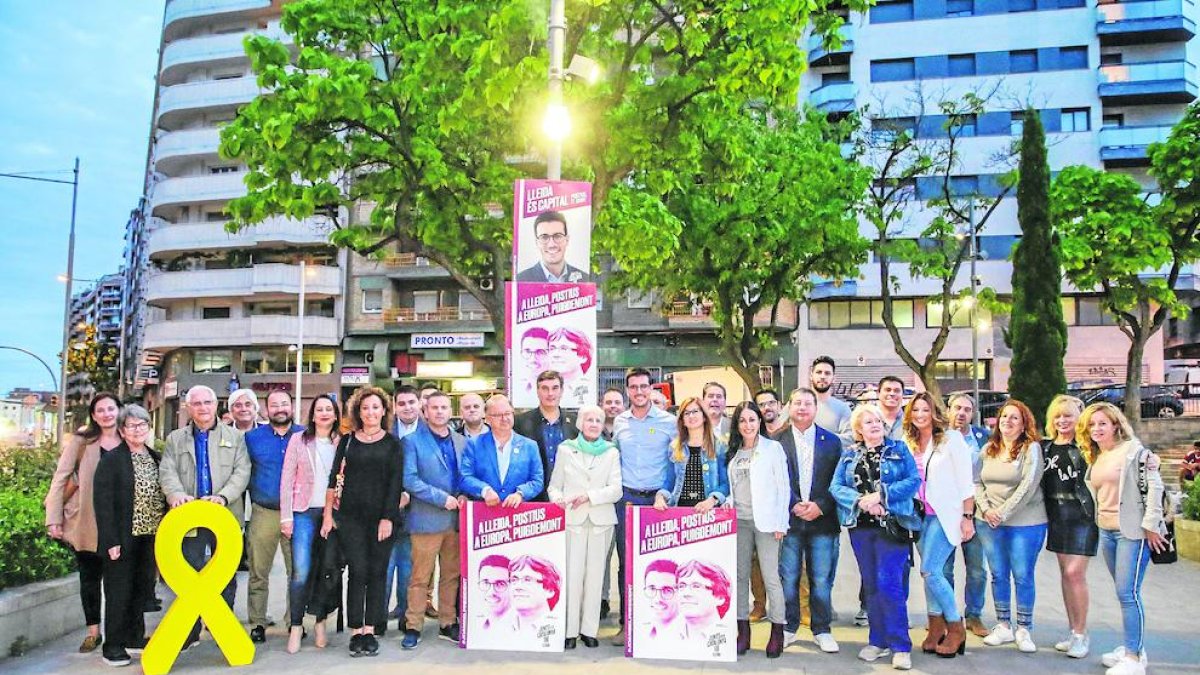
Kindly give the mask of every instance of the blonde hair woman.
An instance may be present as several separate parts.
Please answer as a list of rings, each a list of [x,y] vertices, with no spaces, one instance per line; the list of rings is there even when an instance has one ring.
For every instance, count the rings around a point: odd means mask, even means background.
[[[1145,672],[1147,663],[1144,645],[1145,614],[1141,590],[1152,551],[1163,551],[1167,546],[1162,501],[1164,487],[1159,472],[1160,459],[1136,439],[1123,413],[1110,403],[1098,403],[1087,406],[1079,420],[1076,431],[1081,449],[1089,464],[1085,479],[1096,505],[1096,522],[1099,528],[1099,548],[1113,579],[1121,608],[1124,638],[1122,645],[1102,657],[1102,663],[1109,667],[1105,675],[1139,675]]]

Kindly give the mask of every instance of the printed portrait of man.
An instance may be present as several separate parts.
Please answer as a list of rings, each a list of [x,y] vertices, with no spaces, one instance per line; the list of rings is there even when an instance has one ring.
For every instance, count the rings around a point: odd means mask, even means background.
[[[485,609],[482,627],[486,630],[503,625],[511,606],[510,587],[509,559],[501,555],[488,555],[480,562],[478,570],[478,585],[482,594],[483,604]]]
[[[553,283],[585,283],[590,281],[590,274],[567,263],[566,258],[569,242],[569,236],[566,217],[558,211],[547,211],[538,215],[533,224],[534,237],[539,255],[539,262],[519,272],[516,278],[516,282]]]

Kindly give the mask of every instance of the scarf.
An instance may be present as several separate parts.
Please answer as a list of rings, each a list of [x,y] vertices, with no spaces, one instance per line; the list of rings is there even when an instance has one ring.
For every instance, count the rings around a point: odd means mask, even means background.
[[[587,441],[582,435],[573,440],[578,449],[583,452],[592,456],[599,456],[614,446],[613,444],[599,436],[595,441]]]

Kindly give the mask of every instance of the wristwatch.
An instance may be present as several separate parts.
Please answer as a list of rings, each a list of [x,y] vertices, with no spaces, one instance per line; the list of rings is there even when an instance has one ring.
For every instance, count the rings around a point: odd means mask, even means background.
[[[972,520],[973,518],[973,514],[969,513],[964,513],[963,512],[962,517],[967,520]]]

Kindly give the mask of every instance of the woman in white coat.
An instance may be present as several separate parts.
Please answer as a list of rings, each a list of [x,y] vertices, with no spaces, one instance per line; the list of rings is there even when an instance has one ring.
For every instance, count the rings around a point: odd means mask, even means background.
[[[605,414],[599,406],[584,406],[578,411],[577,424],[581,434],[576,438],[564,441],[559,447],[548,490],[550,500],[566,509],[567,573],[567,628],[566,649],[574,649],[578,638],[590,649],[598,646],[597,634],[599,628],[603,578],[607,556],[617,519],[614,505],[622,496],[622,480],[619,455],[616,446],[602,438]]]
[[[756,404],[747,400],[736,407],[733,414],[733,427],[726,457],[732,503],[737,515],[738,655],[748,652],[750,640],[749,591],[752,555],[756,552],[767,595],[768,618],[771,624],[771,635],[766,647],[767,658],[779,658],[784,647],[785,600],[778,564],[780,544],[789,527],[789,506],[791,494],[786,456],[781,444],[767,437],[763,418]]]
[[[947,419],[937,400],[926,392],[917,393],[906,409],[903,421],[904,436],[917,464],[922,481],[918,494],[926,510],[919,547],[921,554],[921,573],[924,580],[929,626],[922,650],[948,659],[964,652],[965,628],[956,604],[952,578],[946,574],[947,562],[951,572],[954,550],[974,536],[974,487],[971,454],[961,434],[949,427]]]

